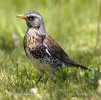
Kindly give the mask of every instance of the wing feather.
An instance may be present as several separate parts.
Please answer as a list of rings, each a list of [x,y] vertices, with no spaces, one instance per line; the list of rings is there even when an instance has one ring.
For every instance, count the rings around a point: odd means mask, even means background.
[[[47,35],[43,42],[45,46],[46,46],[49,51],[50,53],[51,51],[51,55],[52,54],[60,60],[60,61],[65,62],[70,61],[70,58],[69,57],[65,52],[58,44],[58,43],[54,41],[51,37]]]
[[[69,65],[77,67],[81,67],[83,69],[88,70],[88,68],[82,65],[76,63],[72,60],[71,60],[67,54],[65,52],[58,44],[58,43],[55,42],[51,37],[47,35],[43,42],[46,47],[50,53],[54,55],[56,57],[66,65]]]

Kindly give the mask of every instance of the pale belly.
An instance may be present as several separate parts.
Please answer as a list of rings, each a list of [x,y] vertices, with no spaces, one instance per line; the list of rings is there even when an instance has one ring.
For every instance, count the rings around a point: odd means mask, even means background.
[[[51,67],[47,64],[41,59],[37,59],[33,57],[27,49],[26,48],[26,53],[27,55],[31,60],[35,68],[39,70],[49,70],[49,67]]]

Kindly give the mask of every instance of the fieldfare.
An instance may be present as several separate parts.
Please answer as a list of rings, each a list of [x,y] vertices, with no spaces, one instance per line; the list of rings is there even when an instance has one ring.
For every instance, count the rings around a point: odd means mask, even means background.
[[[37,81],[38,83],[44,74],[46,70],[46,69],[50,69],[50,78],[52,79],[55,73],[55,71],[60,69],[63,68],[70,66],[79,67],[86,70],[87,68],[82,65],[80,65],[76,63],[72,60],[71,59],[65,52],[58,44],[59,43],[56,43],[52,37],[48,35],[45,29],[44,23],[41,15],[37,12],[33,11],[30,11],[22,15],[18,15],[17,17],[21,19],[24,19],[26,22],[27,26],[27,30],[24,37],[24,48],[27,56],[31,59],[34,64],[34,66],[39,70],[39,74],[38,81]]]

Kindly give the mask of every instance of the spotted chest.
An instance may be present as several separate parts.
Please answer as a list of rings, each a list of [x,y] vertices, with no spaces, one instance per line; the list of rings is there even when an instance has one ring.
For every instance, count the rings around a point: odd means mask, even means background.
[[[29,51],[32,56],[33,54],[33,57],[37,59],[42,58],[44,57],[46,53],[45,48],[43,45],[43,40],[45,36],[41,36],[37,34],[32,34],[34,35],[25,35],[24,40],[24,48],[27,55],[29,56],[29,52],[28,54]]]
[[[52,53],[48,51],[47,46],[46,47],[43,43],[45,36],[41,36],[37,34],[30,35],[26,34],[28,35],[25,35],[24,40],[24,48],[27,56],[32,59],[32,60],[34,64],[34,65],[38,66],[42,66],[40,67],[45,66],[49,66],[57,68],[62,66],[62,62],[52,54],[50,54]]]

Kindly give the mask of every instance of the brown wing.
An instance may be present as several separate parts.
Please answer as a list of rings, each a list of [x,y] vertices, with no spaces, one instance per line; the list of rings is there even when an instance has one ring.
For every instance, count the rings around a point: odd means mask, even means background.
[[[70,58],[69,57],[65,52],[58,44],[58,43],[55,42],[51,37],[47,35],[46,38],[45,38],[43,43],[44,43],[51,54],[52,54],[60,60],[64,62],[68,62],[68,59],[70,62]]]
[[[82,67],[80,68],[87,70],[91,70],[82,65],[76,63],[72,60],[69,58],[69,57],[61,47],[49,36],[47,35],[43,42],[45,46],[51,54],[58,58],[59,60],[65,63],[65,65],[69,65],[77,67]]]

